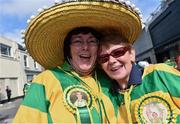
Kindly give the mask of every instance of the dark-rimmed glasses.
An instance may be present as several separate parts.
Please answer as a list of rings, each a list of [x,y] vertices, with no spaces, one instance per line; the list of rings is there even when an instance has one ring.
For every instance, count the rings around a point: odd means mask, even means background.
[[[112,53],[108,54],[103,54],[98,56],[98,61],[100,64],[107,63],[105,62],[109,61],[109,57],[111,56],[115,58],[117,58],[123,56],[129,49],[130,51],[130,46],[128,46],[124,47],[118,48],[110,52]]]

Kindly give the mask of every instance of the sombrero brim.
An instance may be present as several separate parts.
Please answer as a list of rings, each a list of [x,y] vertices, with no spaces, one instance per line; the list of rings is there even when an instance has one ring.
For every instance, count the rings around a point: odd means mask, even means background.
[[[25,36],[25,41],[26,47],[30,55],[41,65],[46,68],[52,68],[57,66],[63,63],[64,59],[63,46],[64,48],[64,40],[68,32],[77,27],[82,27],[86,26],[91,27],[99,31],[103,31],[104,28],[109,27],[113,27],[117,29],[123,33],[128,40],[132,43],[136,40],[141,30],[141,22],[137,14],[129,9],[128,9],[122,5],[110,2],[71,2],[57,5],[46,10],[41,13],[35,18],[32,20],[29,26],[26,31]]]

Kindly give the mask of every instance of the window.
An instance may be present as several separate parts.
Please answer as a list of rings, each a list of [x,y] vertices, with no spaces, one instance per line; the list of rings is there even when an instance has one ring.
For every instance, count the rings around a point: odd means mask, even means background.
[[[3,55],[7,56],[11,56],[11,47],[0,43],[0,54]]]
[[[33,77],[33,75],[27,75],[27,81],[30,82],[32,81]]]
[[[36,61],[34,61],[34,68],[36,68],[37,70],[38,66],[38,65]]]
[[[27,67],[28,67],[28,59],[26,55],[24,55],[24,66]]]

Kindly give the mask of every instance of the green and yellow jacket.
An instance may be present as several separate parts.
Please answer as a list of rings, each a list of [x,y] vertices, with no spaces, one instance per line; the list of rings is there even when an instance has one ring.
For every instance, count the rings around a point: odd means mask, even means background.
[[[109,94],[109,90],[112,84],[103,76],[101,72],[98,72],[91,75],[82,77],[75,73],[66,61],[62,66],[49,70],[47,70],[36,76],[32,83],[24,100],[20,106],[18,111],[13,121],[15,123],[117,123],[117,106],[113,105],[112,101],[113,97]],[[77,99],[76,92],[81,92],[83,98],[87,104],[83,106],[78,106],[74,104]]]
[[[119,111],[120,115],[118,121],[118,123],[130,123],[134,122],[143,123],[180,123],[180,86],[179,88],[180,82],[180,72],[172,67],[169,66],[165,64],[154,64],[156,65],[151,65],[145,68],[142,76],[140,72],[134,64],[130,75],[129,83],[129,87],[126,91],[118,90],[118,88],[114,88],[114,90],[118,97],[117,96],[117,101],[119,105]]]

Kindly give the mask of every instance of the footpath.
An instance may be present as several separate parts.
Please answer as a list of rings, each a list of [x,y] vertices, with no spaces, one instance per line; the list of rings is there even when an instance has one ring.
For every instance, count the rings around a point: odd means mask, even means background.
[[[5,124],[9,123],[7,124],[11,123],[18,109],[20,104],[21,104],[22,98],[17,98],[19,99],[15,99],[10,102],[5,102],[7,103],[0,104],[0,124],[2,123]]]

